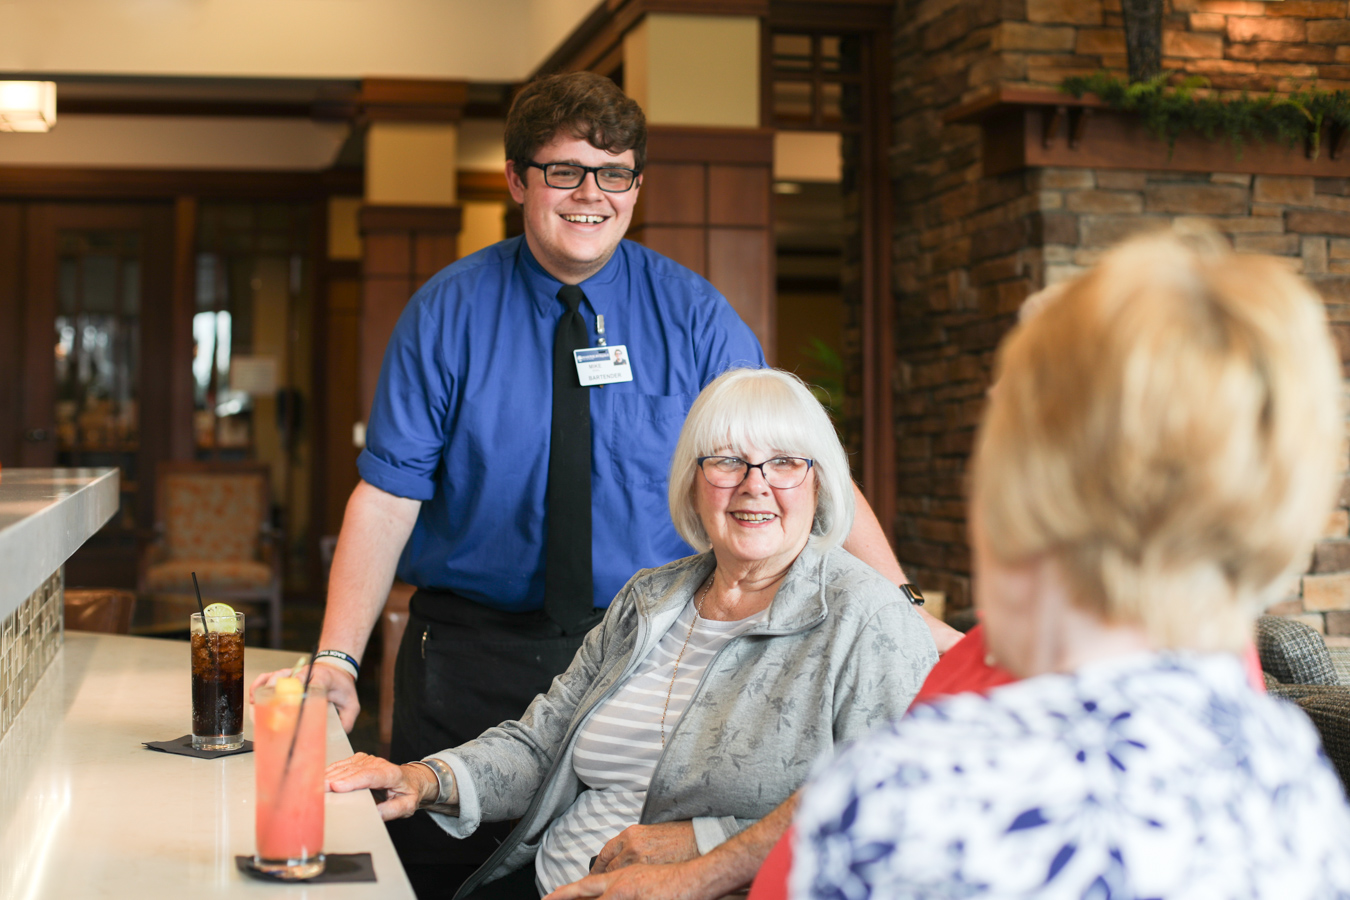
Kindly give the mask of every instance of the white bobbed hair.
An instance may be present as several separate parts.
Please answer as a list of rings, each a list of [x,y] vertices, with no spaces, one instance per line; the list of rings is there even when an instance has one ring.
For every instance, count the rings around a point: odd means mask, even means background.
[[[695,508],[693,496],[694,479],[702,477],[697,468],[697,458],[722,453],[741,455],[745,447],[755,446],[786,455],[813,459],[817,490],[817,498],[811,541],[823,551],[840,545],[852,527],[855,510],[854,492],[846,455],[826,411],[797,376],[779,369],[730,369],[706,386],[696,399],[686,419],[672,458],[668,489],[670,514],[678,534],[700,552],[710,548],[707,534]]]

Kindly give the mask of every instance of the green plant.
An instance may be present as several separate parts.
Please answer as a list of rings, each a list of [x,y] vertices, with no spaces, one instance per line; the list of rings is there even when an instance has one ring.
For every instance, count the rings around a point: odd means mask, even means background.
[[[1221,135],[1229,140],[1240,159],[1246,139],[1277,140],[1291,147],[1306,141],[1315,160],[1320,152],[1320,138],[1323,125],[1330,124],[1339,131],[1350,127],[1350,92],[1342,90],[1331,92],[1310,88],[1282,96],[1275,93],[1253,98],[1245,92],[1235,99],[1196,94],[1210,83],[1201,76],[1187,76],[1169,88],[1169,73],[1144,82],[1128,83],[1104,71],[1090,75],[1065,78],[1060,90],[1076,97],[1093,92],[1111,108],[1139,113],[1150,131],[1172,149],[1181,133],[1194,132],[1211,139]]]
[[[838,428],[841,420],[841,406],[844,395],[844,361],[839,352],[818,337],[813,337],[808,347],[802,349],[801,354],[811,361],[813,371],[807,374],[811,376],[805,379],[811,392],[826,410]]]

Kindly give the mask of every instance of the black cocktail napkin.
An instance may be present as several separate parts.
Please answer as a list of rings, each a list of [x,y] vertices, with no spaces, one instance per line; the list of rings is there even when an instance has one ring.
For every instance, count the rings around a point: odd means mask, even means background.
[[[241,748],[234,750],[200,750],[192,748],[192,736],[188,734],[174,740],[164,741],[144,742],[144,746],[150,749],[174,754],[206,759],[210,759],[249,752],[253,751],[253,742],[245,740]]]
[[[344,854],[330,853],[325,855],[325,868],[322,873],[310,879],[306,879],[302,883],[336,883],[377,882],[370,853],[360,853]],[[239,870],[252,877],[271,882],[285,882],[290,880],[270,875],[255,869],[252,856],[235,856],[236,864]]]

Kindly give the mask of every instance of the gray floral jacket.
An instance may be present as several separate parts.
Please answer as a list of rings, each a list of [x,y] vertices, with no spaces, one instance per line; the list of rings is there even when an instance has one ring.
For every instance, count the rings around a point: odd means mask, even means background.
[[[770,812],[805,781],[814,763],[832,749],[902,715],[938,656],[928,628],[896,587],[843,549],[820,553],[809,544],[793,564],[762,622],[728,643],[710,663],[655,768],[640,821],[645,824],[693,819],[700,852],[705,852]],[[445,831],[459,838],[473,833],[482,821],[521,820],[509,837],[459,892],[459,897],[532,861],[547,825],[567,810],[584,787],[573,772],[572,755],[577,731],[597,704],[621,686],[674,621],[715,565],[711,552],[637,573],[618,595],[601,623],[589,634],[568,669],[515,721],[503,722],[469,743],[435,754],[454,770],[460,795],[459,816],[431,813]]]

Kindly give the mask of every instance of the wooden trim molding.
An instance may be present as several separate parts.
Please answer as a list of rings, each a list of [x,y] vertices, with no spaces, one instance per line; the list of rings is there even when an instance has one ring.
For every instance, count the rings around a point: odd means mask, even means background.
[[[461,207],[364,205],[359,212],[359,227],[362,235],[378,232],[438,232],[459,233],[462,222],[462,212]]]
[[[849,0],[845,2],[821,2],[817,0],[770,0],[768,14],[769,24],[776,30],[823,30],[835,33],[862,30],[890,31],[894,0]]]
[[[1323,132],[1319,157],[1313,159],[1305,146],[1291,147],[1279,142],[1246,141],[1239,153],[1225,137],[1206,138],[1192,133],[1182,134],[1171,148],[1148,130],[1140,116],[1111,108],[1091,93],[1079,98],[1049,90],[1005,86],[947,112],[943,120],[949,124],[979,124],[983,130],[983,174],[992,176],[1030,167],[1057,167],[1235,173],[1298,176],[1344,176],[1347,170],[1345,135]]]
[[[211,199],[304,199],[341,195],[361,195],[364,187],[362,170],[356,169],[317,171],[266,171],[110,169],[23,166],[0,166],[0,197],[22,199],[61,199],[106,200],[171,199],[183,196]]]
[[[773,165],[774,130],[767,129],[674,126],[648,126],[647,163],[715,162],[721,164]]]
[[[446,80],[367,78],[362,81],[360,93],[356,101],[362,117],[367,120],[394,121],[455,122],[462,119],[468,102],[469,90],[467,82]]]
[[[493,172],[460,170],[457,173],[457,197],[459,201],[482,202],[511,202],[511,197],[504,171],[491,171]]]
[[[715,15],[765,18],[769,15],[770,0],[604,0],[532,74],[531,78],[559,72],[586,70],[607,73],[612,70],[616,59],[621,60],[621,51],[616,57],[615,53],[621,46],[623,36],[649,13],[668,13],[688,15]]]

